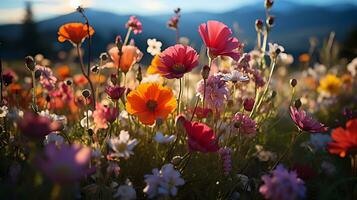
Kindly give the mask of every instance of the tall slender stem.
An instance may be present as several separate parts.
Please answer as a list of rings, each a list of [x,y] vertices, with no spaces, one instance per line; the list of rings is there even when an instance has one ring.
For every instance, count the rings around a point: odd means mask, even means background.
[[[203,109],[205,108],[205,104],[206,94],[207,81],[205,77],[204,80],[204,90],[202,104]],[[209,55],[209,51],[207,49],[207,53],[209,61],[209,69],[211,69],[211,67],[213,60]]]
[[[37,107],[36,92],[36,82],[35,75],[35,71],[31,71],[32,77],[32,98],[33,108],[37,113]]]
[[[180,78],[179,81],[179,91],[178,102],[177,111],[177,115],[179,115],[180,111],[181,98],[182,88],[182,78]]]
[[[177,26],[176,31],[176,44],[180,43],[179,42],[179,29]]]
[[[127,45],[129,38],[129,37],[131,33],[132,29],[133,28],[129,27],[126,35],[124,41],[123,46]]]
[[[3,103],[3,69],[1,55],[1,51],[0,54],[0,105],[4,104]]]

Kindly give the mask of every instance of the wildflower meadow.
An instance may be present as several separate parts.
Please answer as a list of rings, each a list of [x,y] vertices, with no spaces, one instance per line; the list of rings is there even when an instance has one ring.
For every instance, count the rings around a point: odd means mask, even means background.
[[[254,199],[283,200],[314,199],[357,199],[357,58],[348,60],[339,52],[332,32],[319,49],[310,41],[310,46],[320,53],[316,55],[307,49],[305,53],[295,57],[289,53],[289,47],[280,45],[278,40],[271,40],[279,23],[272,14],[275,4],[273,0],[261,1],[261,5],[267,15],[251,24],[255,39],[254,47],[249,49],[230,24],[214,19],[204,21],[195,29],[189,31],[200,37],[202,47],[190,42],[190,38],[182,37],[180,30],[186,25],[180,21],[185,14],[180,8],[174,10],[172,17],[167,19],[167,27],[154,27],[154,29],[171,29],[173,45],[168,45],[156,38],[136,40],[152,25],[142,23],[140,17],[132,15],[125,24],[112,24],[126,31],[126,35],[116,35],[100,55],[93,52],[98,28],[92,26],[86,8],[78,7],[76,13],[82,20],[72,20],[57,27],[57,46],[66,46],[72,59],[66,63],[46,58],[46,52],[26,56],[18,64],[5,63],[6,55],[0,58],[1,85],[0,114],[0,199],[120,199],[124,200],[145,199],[219,199],[223,200]]]

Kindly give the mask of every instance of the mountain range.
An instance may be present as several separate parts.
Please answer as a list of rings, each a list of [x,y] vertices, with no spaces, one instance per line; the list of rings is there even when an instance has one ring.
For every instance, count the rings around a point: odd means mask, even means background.
[[[309,46],[309,38],[313,36],[321,40],[327,37],[331,31],[335,31],[337,40],[343,41],[351,31],[357,27],[357,6],[353,4],[339,4],[324,6],[316,6],[294,3],[281,0],[276,2],[270,13],[275,16],[275,25],[270,34],[269,41],[273,41],[283,45],[288,52],[295,54],[307,51]],[[194,47],[198,50],[203,45],[197,30],[199,25],[209,20],[216,20],[221,21],[234,29],[239,40],[245,43],[248,49],[251,49],[255,43],[256,35],[254,23],[257,18],[265,19],[265,11],[262,3],[245,6],[222,13],[195,12],[191,13],[185,13],[183,9],[180,25],[180,36],[188,37]],[[131,15],[123,15],[92,9],[86,9],[85,12],[96,32],[93,38],[94,53],[97,55],[106,50],[108,44],[114,41],[117,35],[125,36],[126,32],[125,23]],[[156,38],[164,43],[164,47],[174,44],[175,38],[175,32],[167,28],[166,24],[168,20],[172,15],[137,16],[143,24],[143,30],[142,34],[132,36],[142,51],[146,51],[146,40],[149,38]],[[57,32],[59,27],[63,24],[68,22],[83,21],[79,13],[72,13],[37,22],[38,31],[41,36],[41,40],[50,45],[52,50],[56,51],[70,48],[70,44],[66,45],[60,44],[57,40]],[[22,28],[21,24],[9,24],[5,25],[0,25],[0,39],[6,48],[5,56],[16,58],[27,54],[21,50],[21,43],[19,43],[22,33]]]

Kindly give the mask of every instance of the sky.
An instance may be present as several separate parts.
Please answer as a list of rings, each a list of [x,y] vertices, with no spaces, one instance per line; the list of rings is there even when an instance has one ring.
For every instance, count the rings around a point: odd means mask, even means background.
[[[24,16],[25,1],[32,1],[36,20],[41,20],[63,14],[73,12],[78,5],[121,14],[151,15],[155,14],[172,13],[172,10],[179,7],[185,12],[203,11],[214,12],[222,12],[250,4],[260,2],[263,4],[264,0],[0,0],[0,24],[15,23],[20,23]],[[304,4],[323,5],[337,3],[335,2],[344,3],[356,3],[356,0],[284,0]],[[275,3],[279,3],[280,0],[275,0]]]

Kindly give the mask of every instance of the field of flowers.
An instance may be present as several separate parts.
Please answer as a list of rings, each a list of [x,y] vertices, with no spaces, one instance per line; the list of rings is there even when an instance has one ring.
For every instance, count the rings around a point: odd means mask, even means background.
[[[192,48],[188,39],[179,36],[181,9],[176,10],[168,23],[177,44],[161,50],[163,44],[156,39],[147,39],[147,49],[138,49],[131,36],[145,31],[139,19],[132,15],[125,25],[128,34],[113,39],[113,44],[100,55],[91,55],[91,43],[95,30],[87,19],[83,8],[77,8],[78,14],[83,16],[83,21],[64,24],[58,28],[58,43],[72,43],[74,49],[67,55],[73,57],[69,63],[54,63],[40,54],[26,57],[22,68],[12,68],[10,64],[2,65],[0,60],[1,81],[0,136],[0,199],[7,199],[244,199],[294,200],[299,199],[357,199],[357,58],[350,62],[339,55],[332,33],[321,49],[316,49],[315,41],[311,40],[311,47],[318,55],[308,52],[295,59],[281,46],[269,39],[270,34],[274,34],[274,17],[268,14],[273,7],[273,1],[265,0],[266,19],[257,19],[255,25],[257,36],[256,48],[247,50],[228,26],[214,19],[202,23],[196,31],[201,37],[204,45],[199,52]],[[148,67],[140,63],[144,52],[151,54],[153,59]]]

